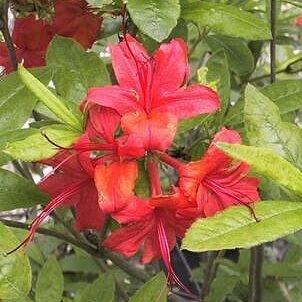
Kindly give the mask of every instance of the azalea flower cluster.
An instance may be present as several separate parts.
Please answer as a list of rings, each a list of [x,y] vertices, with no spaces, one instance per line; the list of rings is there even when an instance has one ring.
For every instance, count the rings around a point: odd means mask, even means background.
[[[19,62],[23,61],[24,67],[36,67],[45,65],[45,58],[47,49],[50,42],[55,35],[72,38],[81,44],[85,49],[90,48],[99,35],[102,22],[102,17],[96,16],[85,0],[54,0],[54,14],[51,22],[42,19],[38,19],[32,14],[28,16],[16,18],[12,35],[12,40],[15,46],[16,55]],[[4,42],[0,42],[0,66],[4,66],[6,74],[12,71],[8,50]]]
[[[186,85],[190,72],[187,57],[187,49],[183,40],[175,39],[166,44],[162,44],[153,56],[149,55],[141,44],[128,34],[121,43],[109,46],[117,85],[91,88],[81,106],[81,110],[87,118],[85,131],[78,141],[69,148],[62,149],[56,156],[41,162],[54,167],[53,173],[47,176],[38,184],[39,188],[48,193],[53,198],[33,222],[28,236],[23,244],[29,243],[38,227],[56,208],[74,206],[76,213],[76,229],[80,231],[87,229],[101,230],[109,217],[118,222],[121,227],[109,234],[102,245],[127,257],[135,255],[138,251],[142,252],[142,263],[148,263],[155,259],[162,258],[167,268],[170,280],[175,283],[181,284],[171,267],[170,252],[176,244],[176,238],[183,238],[186,231],[197,218],[206,218],[230,206],[242,204],[247,205],[259,201],[259,196],[257,190],[259,182],[255,177],[247,176],[250,168],[246,163],[234,161],[215,146],[216,142],[240,143],[241,139],[236,131],[223,128],[215,136],[204,156],[199,160],[186,163],[170,156],[167,151],[172,144],[179,120],[214,112],[220,108],[219,98],[216,92],[207,86],[198,84]],[[135,186],[139,175],[138,160],[144,160],[149,176],[150,192],[149,198],[143,198],[135,194]],[[166,165],[175,169],[179,177],[178,183],[170,188],[169,192],[163,192],[160,175],[160,165]]]

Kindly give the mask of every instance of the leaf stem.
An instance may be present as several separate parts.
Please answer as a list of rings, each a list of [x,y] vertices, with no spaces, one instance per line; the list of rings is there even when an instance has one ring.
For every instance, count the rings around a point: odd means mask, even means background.
[[[272,39],[270,43],[270,68],[271,66],[270,75],[271,83],[274,83],[276,80],[276,46],[277,26],[277,0],[271,0],[271,5],[270,9],[271,15],[270,13],[271,23],[271,27]]]

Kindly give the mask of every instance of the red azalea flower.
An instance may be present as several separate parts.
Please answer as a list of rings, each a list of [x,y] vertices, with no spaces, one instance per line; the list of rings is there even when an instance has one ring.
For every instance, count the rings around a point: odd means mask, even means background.
[[[53,211],[60,207],[67,207],[74,206],[76,211],[76,222],[75,227],[77,231],[81,231],[85,229],[92,229],[101,230],[105,222],[106,214],[101,211],[98,202],[98,194],[94,182],[94,168],[95,162],[90,159],[89,152],[71,153],[67,150],[63,150],[53,157],[49,159],[41,161],[41,163],[54,167],[53,173],[45,177],[38,185],[41,190],[46,192],[50,195],[52,199],[45,207],[39,215],[33,221],[30,228],[29,234],[26,238],[15,250],[22,246],[29,244],[32,240],[38,228]],[[81,150],[82,146],[86,146],[87,137],[82,136],[73,148]]]
[[[36,67],[45,65],[45,57],[48,45],[51,40],[53,36],[50,29],[50,25],[45,21],[41,19],[36,19],[34,15],[32,15],[25,17],[16,19],[12,36],[12,39],[15,45],[16,52],[17,58],[19,62],[24,61],[24,67]],[[4,42],[0,43],[0,65],[5,67],[5,71],[8,73],[12,71],[12,67],[10,63],[8,52]]]
[[[102,21],[102,17],[96,16],[90,8],[88,3],[84,0],[56,0],[54,4],[55,12],[53,19],[53,29],[55,33],[65,37],[70,37],[77,41],[86,49],[91,47],[94,42],[97,38],[100,31]]]
[[[200,114],[214,112],[219,106],[219,99],[217,93],[204,85],[191,85],[187,87],[181,87],[188,77],[189,69],[187,58],[187,49],[182,39],[174,39],[168,44],[162,44],[154,56],[150,57],[142,45],[128,34],[122,43],[110,46],[113,66],[119,85],[91,89],[88,93],[87,100],[97,104],[115,109],[121,116],[121,127],[128,139],[123,142],[128,148],[140,142],[146,150],[165,150],[171,145],[176,131],[178,119],[187,118]]]
[[[297,26],[302,26],[302,16],[300,16],[296,18],[295,23]]]
[[[179,184],[180,189],[187,198],[196,203],[199,214],[204,217],[212,216],[217,212],[221,211],[230,206],[241,204],[245,205],[259,201],[260,199],[257,189],[260,181],[254,177],[247,176],[250,166],[243,162],[235,161],[216,147],[215,142],[242,143],[239,134],[233,130],[228,130],[224,128],[216,134],[207,152],[200,161],[192,162],[178,167],[180,177]]]

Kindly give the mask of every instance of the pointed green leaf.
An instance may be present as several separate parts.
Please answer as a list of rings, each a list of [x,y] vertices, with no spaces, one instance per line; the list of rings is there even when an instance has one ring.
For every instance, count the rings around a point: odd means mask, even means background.
[[[268,24],[251,13],[230,5],[218,3],[196,2],[184,6],[182,13],[183,18],[197,23],[203,26],[207,26],[217,33],[233,37],[239,37],[250,40],[266,40],[271,39],[271,33]]]
[[[229,101],[230,95],[230,88],[231,88],[229,68],[226,55],[223,50],[219,50],[212,55],[209,59],[206,66],[207,66],[208,70],[206,77],[208,83],[212,82],[216,83],[218,93],[220,97],[221,101],[221,106],[219,110],[216,114],[220,116],[224,114],[227,109]]]
[[[114,301],[115,291],[115,284],[114,279],[112,275],[111,275],[106,274],[102,275],[96,280],[91,284],[86,287],[82,292],[81,290],[81,299],[79,299],[79,301],[84,302],[97,302],[101,301],[112,302]]]
[[[137,27],[144,33],[150,37],[158,42],[160,42],[169,36],[172,30],[176,26],[180,13],[180,7],[179,0],[143,0],[145,1],[137,0],[128,0],[127,8],[129,11],[131,18]]]
[[[18,67],[18,73],[21,80],[30,91],[42,102],[57,116],[63,121],[67,124],[78,130],[82,129],[81,123],[76,116],[71,113],[71,112],[61,100],[52,93],[49,89],[27,70],[20,64]]]
[[[270,149],[257,147],[234,144],[218,143],[217,146],[222,150],[232,157],[239,160],[243,161],[251,165],[256,172],[262,175],[267,177],[283,186],[300,194],[302,194],[302,172],[295,167],[286,160],[278,155]]]
[[[35,298],[36,302],[61,302],[64,288],[64,280],[62,271],[60,266],[57,260],[56,260],[55,256],[50,256],[47,260],[38,275],[36,287],[36,293]]]
[[[48,49],[47,56],[47,64],[53,68],[54,72],[53,82],[59,95],[68,100],[77,103],[81,102],[85,98],[89,88],[98,86],[102,86],[110,84],[110,79],[105,65],[97,54],[93,52],[87,53],[82,46],[72,39],[56,36],[52,41]]]
[[[281,114],[284,114],[302,108],[302,80],[282,80],[284,81],[279,81],[262,89],[261,92],[265,95],[277,105],[279,109]]]
[[[244,117],[246,132],[249,142],[252,145],[262,147],[266,147],[273,150],[280,155],[301,169],[302,169],[302,131],[300,128],[293,124],[282,122],[279,109],[273,102],[259,91],[253,85],[247,85],[245,92],[245,100]]]
[[[0,169],[0,211],[6,211],[19,208],[28,208],[46,202],[48,199],[46,195],[37,189],[37,187],[30,181],[18,175],[4,169]]]
[[[302,202],[275,201],[262,201],[254,205],[254,209],[256,216],[261,220],[257,223],[245,206],[234,206],[212,217],[198,220],[190,227],[186,234],[181,248],[196,252],[200,252],[214,250],[241,248],[248,248],[265,242],[269,242],[302,229]]]
[[[165,274],[161,272],[148,281],[142,288],[138,290],[130,300],[129,302],[150,302],[148,301],[166,302],[167,300],[167,292],[168,294],[167,280]]]
[[[14,72],[1,78],[0,83],[0,132],[9,131],[16,129],[21,128],[30,116],[35,105],[37,101],[36,96],[30,92],[20,80],[17,73]],[[48,84],[51,78],[51,70],[48,68],[42,67],[44,68],[39,68],[31,69],[31,72],[45,84]]]
[[[30,162],[48,158],[54,155],[58,152],[58,148],[49,142],[42,134],[43,131],[49,139],[58,145],[64,147],[68,147],[80,137],[81,133],[69,127],[62,125],[53,125],[51,126],[47,126],[40,129],[33,129],[26,138],[12,142],[7,143],[3,151],[11,156],[16,159]]]
[[[254,68],[254,59],[252,54],[250,50],[245,41],[241,39],[234,38],[218,35],[211,35],[206,38],[207,45],[208,44],[213,52],[222,49],[225,51],[228,61],[231,70],[232,70],[239,75],[244,75],[252,72]]]
[[[7,228],[4,225],[0,224],[0,299],[17,299],[20,301],[27,296],[30,290],[31,286],[31,270],[29,260],[27,256],[22,251],[18,251],[8,256],[4,256],[4,253],[10,251],[20,244],[11,231]]]

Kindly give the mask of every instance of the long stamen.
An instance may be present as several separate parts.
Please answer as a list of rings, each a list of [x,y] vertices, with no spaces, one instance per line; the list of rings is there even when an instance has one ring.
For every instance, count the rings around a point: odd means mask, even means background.
[[[81,143],[76,146],[70,147],[64,147],[58,144],[51,139],[50,139],[45,130],[42,130],[41,133],[49,143],[53,145],[59,149],[71,151],[96,151],[110,151],[114,149],[114,145],[110,144],[90,143]]]
[[[157,224],[157,230],[160,248],[163,261],[167,270],[168,275],[168,279],[171,284],[175,284],[181,288],[183,290],[189,295],[192,297],[196,298],[196,296],[191,293],[189,289],[185,286],[175,273],[171,263],[170,252],[170,251],[166,234],[163,224],[161,220],[159,220]]]
[[[5,254],[9,255],[13,253],[23,247],[25,247],[29,245],[33,239],[37,230],[39,227],[52,212],[59,207],[63,206],[66,199],[71,197],[72,196],[77,192],[83,188],[89,181],[92,181],[89,179],[86,180],[78,183],[70,187],[65,191],[60,194],[51,201],[34,220],[31,224],[30,226],[29,233],[27,236],[17,247],[10,251]]]
[[[215,189],[216,189],[221,192],[230,197],[235,199],[238,203],[239,204],[245,206],[249,211],[251,215],[255,220],[256,222],[260,222],[262,220],[257,217],[255,212],[253,208],[250,205],[243,202],[234,194],[231,193],[227,190],[220,186],[216,183],[209,179],[205,179],[204,183],[208,185],[209,187],[215,191]],[[246,197],[252,202],[254,202],[254,200],[253,200],[247,196],[243,196]],[[214,186],[214,190],[213,188]]]
[[[166,153],[164,152],[154,151],[156,152],[154,152],[161,161],[167,164],[173,168],[177,170],[181,168],[181,167],[185,165],[180,161],[172,157]]]

